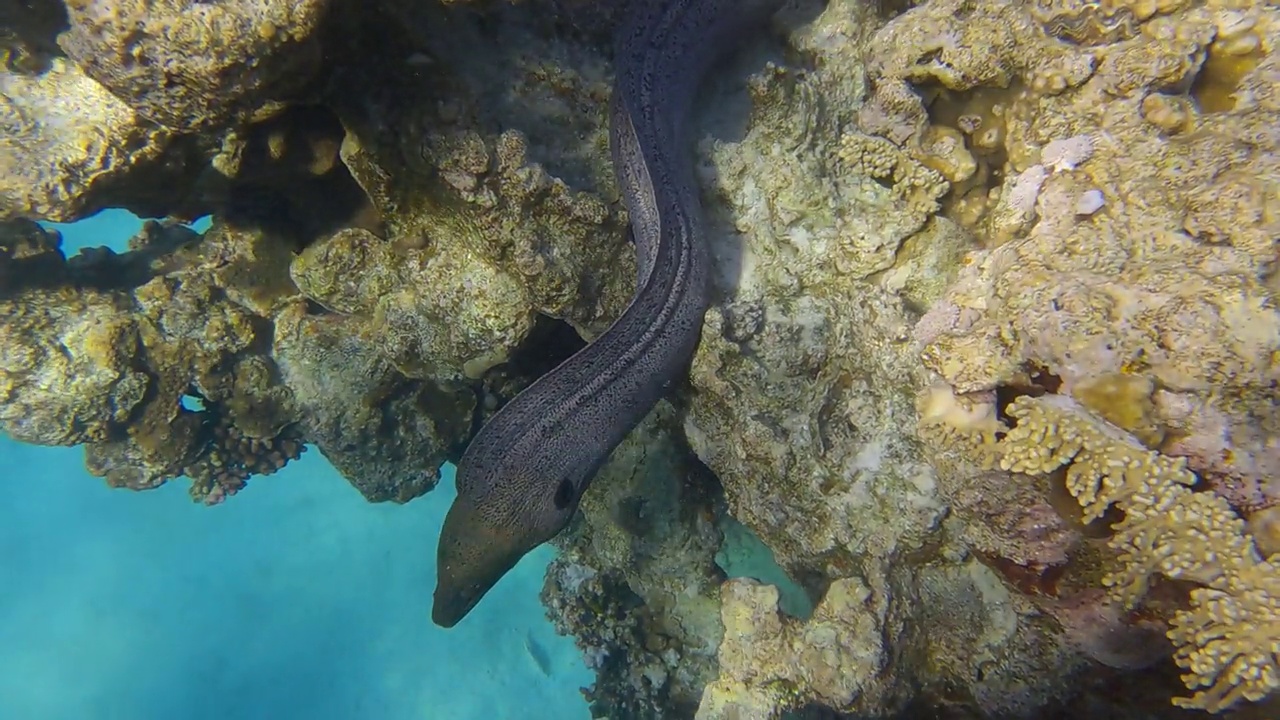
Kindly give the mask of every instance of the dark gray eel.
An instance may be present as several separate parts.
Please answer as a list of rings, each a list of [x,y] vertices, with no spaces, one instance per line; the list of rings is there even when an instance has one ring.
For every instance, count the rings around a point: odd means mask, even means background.
[[[569,523],[586,488],[610,453],[685,373],[698,342],[709,299],[710,263],[698,190],[693,176],[687,121],[694,96],[706,72],[766,21],[782,0],[633,0],[615,40],[615,84],[610,108],[612,160],[629,216],[638,265],[637,290],[629,306],[605,333],[519,394],[488,421],[471,442],[456,469],[457,496],[444,521],[438,549],[437,583],[432,614],[435,624],[451,628],[471,611],[488,590],[528,552],[556,535]]]

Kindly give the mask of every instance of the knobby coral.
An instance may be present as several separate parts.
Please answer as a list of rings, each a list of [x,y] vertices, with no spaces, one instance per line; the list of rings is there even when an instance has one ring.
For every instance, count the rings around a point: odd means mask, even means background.
[[[779,589],[748,579],[729,580],[722,588],[722,618],[727,632],[719,651],[721,677],[706,688],[696,719],[713,720],[743,717],[778,717],[776,709],[785,697],[792,702],[817,700],[832,707],[846,707],[865,690],[875,675],[883,670],[886,661],[884,644],[870,599],[873,591],[856,578],[835,580],[809,620],[802,621],[783,618],[778,612]]]

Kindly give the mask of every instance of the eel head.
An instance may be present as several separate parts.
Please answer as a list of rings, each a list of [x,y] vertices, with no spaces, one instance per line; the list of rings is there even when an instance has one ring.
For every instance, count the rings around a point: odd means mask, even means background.
[[[501,491],[473,497],[464,492],[456,498],[443,523],[437,554],[437,584],[434,595],[432,617],[434,623],[445,628],[453,627],[467,615],[493,586],[530,551],[555,536],[568,525],[578,505],[579,484],[566,479],[557,481],[533,483],[547,486],[545,492],[528,492],[529,483],[505,483],[500,486],[503,490],[526,489],[523,493]]]

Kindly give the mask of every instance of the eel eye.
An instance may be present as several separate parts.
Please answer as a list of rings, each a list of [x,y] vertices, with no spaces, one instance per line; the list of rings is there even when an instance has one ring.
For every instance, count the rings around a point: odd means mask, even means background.
[[[567,508],[573,499],[574,489],[572,484],[569,479],[563,479],[559,484],[556,490],[553,501],[556,509],[563,510]]]

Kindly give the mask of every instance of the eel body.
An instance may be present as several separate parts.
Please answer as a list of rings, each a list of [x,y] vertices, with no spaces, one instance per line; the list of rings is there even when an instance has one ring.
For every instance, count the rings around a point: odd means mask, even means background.
[[[780,0],[634,0],[615,38],[615,82],[610,109],[612,161],[630,218],[630,231],[637,252],[638,286],[630,305],[606,332],[520,393],[489,420],[470,443],[456,469],[457,496],[442,525],[432,617],[436,624],[450,628],[468,614],[486,592],[529,551],[558,534],[569,522],[585,489],[613,450],[687,371],[709,302],[710,263],[687,130],[690,106],[707,70],[768,19]]]

